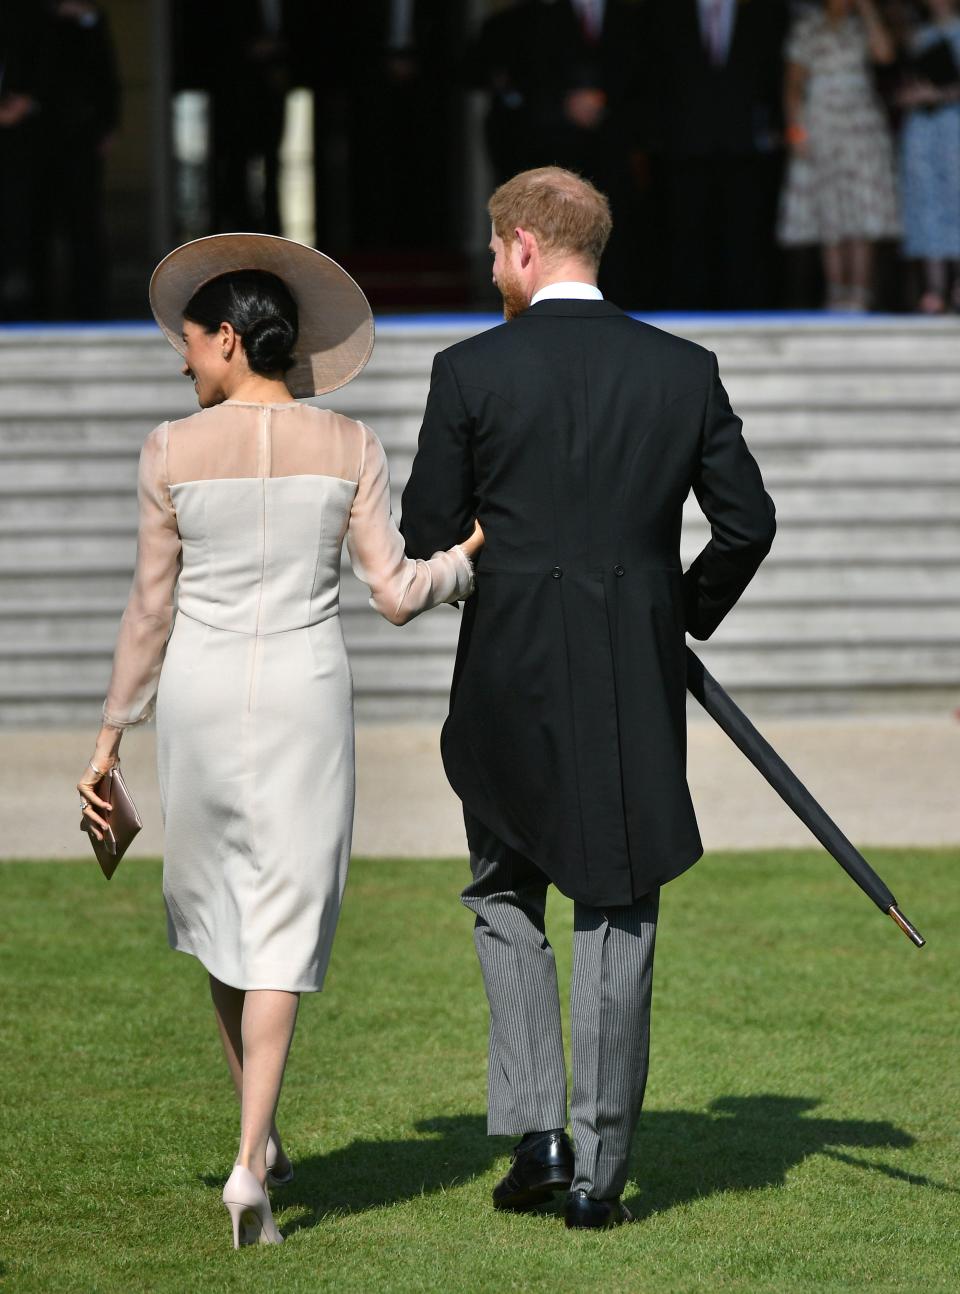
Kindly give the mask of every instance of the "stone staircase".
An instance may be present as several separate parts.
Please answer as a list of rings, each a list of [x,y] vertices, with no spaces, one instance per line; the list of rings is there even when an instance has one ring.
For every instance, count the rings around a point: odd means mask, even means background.
[[[790,711],[953,707],[960,698],[960,321],[877,318],[770,317],[675,317],[654,321],[717,351],[723,377],[778,508],[779,530],[774,549],[741,603],[709,643],[694,646],[717,677],[754,709]],[[0,330],[0,726],[89,723],[98,716],[136,548],[135,474],[140,443],[153,424],[194,410],[193,390],[178,374],[178,359],[151,326]],[[459,617],[443,607],[399,631],[367,608],[365,589],[347,572],[341,600],[361,716],[434,718],[444,712]],[[397,508],[415,446],[434,352],[491,322],[489,318],[380,323],[376,356],[362,377],[325,403],[371,423],[390,456]],[[684,559],[689,560],[707,538],[707,526],[692,499],[685,514]]]

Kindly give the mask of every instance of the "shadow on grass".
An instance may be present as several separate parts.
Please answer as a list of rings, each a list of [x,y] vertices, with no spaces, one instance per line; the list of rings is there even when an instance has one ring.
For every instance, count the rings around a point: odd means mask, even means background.
[[[325,1216],[365,1211],[460,1186],[470,1179],[485,1173],[504,1152],[506,1141],[487,1137],[485,1116],[475,1114],[424,1119],[414,1125],[418,1133],[434,1135],[402,1140],[358,1139],[326,1155],[315,1155],[295,1159],[295,1180],[288,1186],[271,1192],[275,1209],[304,1211],[301,1217],[282,1227],[285,1234],[317,1225]],[[208,1186],[220,1185],[223,1179],[203,1178]]]
[[[651,1111],[642,1115],[634,1153],[633,1177],[641,1192],[625,1201],[638,1220],[713,1194],[784,1185],[787,1173],[811,1155],[822,1154],[867,1171],[880,1173],[912,1186],[954,1191],[929,1179],[856,1157],[839,1149],[902,1149],[914,1145],[914,1138],[888,1121],[816,1119],[807,1116],[820,1102],[814,1098],[773,1095],[719,1097],[704,1111]],[[510,1149],[508,1139],[487,1137],[485,1118],[477,1113],[425,1119],[414,1125],[420,1137],[399,1140],[358,1139],[332,1153],[297,1159],[294,1183],[273,1193],[275,1208],[300,1214],[284,1226],[285,1235],[315,1226],[329,1216],[366,1211],[458,1187],[485,1173]],[[207,1185],[219,1185],[222,1179],[208,1178]],[[550,1211],[555,1212],[562,1199],[558,1196]]]
[[[817,1098],[776,1095],[724,1096],[713,1101],[706,1111],[650,1111],[641,1116],[634,1152],[633,1177],[640,1187],[640,1193],[626,1201],[635,1217],[642,1218],[715,1193],[758,1189],[785,1184],[787,1172],[816,1153],[915,1186],[951,1191],[955,1190],[924,1177],[854,1156],[839,1149],[903,1149],[914,1145],[914,1137],[887,1121],[810,1118],[808,1113],[820,1104]]]

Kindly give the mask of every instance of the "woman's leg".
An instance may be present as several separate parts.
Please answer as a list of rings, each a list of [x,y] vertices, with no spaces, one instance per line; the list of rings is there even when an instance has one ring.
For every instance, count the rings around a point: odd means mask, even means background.
[[[918,304],[919,312],[926,314],[942,314],[946,307],[947,281],[947,261],[943,259],[927,259],[923,262],[924,280],[924,291]]]
[[[293,1034],[300,994],[276,990],[247,990],[244,996],[241,1026],[242,1061],[241,1130],[240,1150],[237,1162],[250,1169],[263,1185],[266,1178],[266,1151],[268,1138],[273,1127],[287,1058]]]
[[[825,304],[827,309],[838,309],[846,303],[848,296],[848,284],[843,244],[824,244],[822,248],[823,269],[826,291],[826,299]]]
[[[948,278],[950,286],[949,299],[952,309],[956,311],[960,309],[960,260],[951,257],[947,259]]]
[[[243,1056],[242,1023],[245,992],[228,985],[209,975],[210,989],[225,1056],[238,1099],[243,1100]],[[274,1114],[270,1134],[277,1148],[277,1159],[272,1168],[279,1177],[284,1177],[290,1169],[290,1162],[283,1149]]]
[[[225,984],[210,975],[208,979],[224,1053],[238,1099],[242,1098],[243,1060],[241,1025],[245,992]]]
[[[873,259],[873,244],[866,239],[852,239],[849,243],[851,299],[852,306],[869,311],[872,301]]]

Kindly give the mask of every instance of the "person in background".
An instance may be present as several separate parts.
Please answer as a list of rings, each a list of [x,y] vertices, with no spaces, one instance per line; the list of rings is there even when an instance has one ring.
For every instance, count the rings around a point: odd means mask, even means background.
[[[298,29],[299,6],[295,0],[232,0],[230,21],[223,23],[219,11],[203,14],[214,36],[203,56],[211,92],[212,114],[214,225],[217,230],[242,229],[278,235],[282,233],[279,193],[280,152],[285,122],[286,96],[294,79],[292,62]],[[196,17],[187,17],[187,31],[196,26]]]
[[[772,305],[774,231],[781,174],[781,51],[787,27],[787,10],[782,0],[651,0],[644,11],[647,30],[644,42],[654,148],[664,199],[665,240],[669,248],[667,307],[683,309],[749,309]]]
[[[36,83],[36,65],[39,46],[36,12],[28,0],[6,0],[0,8],[0,319],[31,319],[36,311],[36,287],[32,276],[33,196],[38,144],[38,107]]]
[[[889,65],[895,58],[894,43],[872,0],[828,0],[797,18],[787,42],[785,94],[786,136],[791,155],[781,205],[778,232],[783,246],[821,245],[826,288],[826,309],[864,311],[870,308],[874,245],[878,240],[896,237],[900,232],[891,131],[872,79],[873,65]]]
[[[109,301],[104,204],[105,162],[120,121],[121,97],[119,69],[108,21],[101,7],[90,0],[58,0],[43,7],[35,73],[37,145],[33,207],[33,274],[43,315],[81,319],[99,319],[105,316]],[[51,277],[51,268],[57,266],[57,244],[63,247],[65,266],[62,289]]]
[[[925,20],[918,23],[909,37],[909,52],[913,60],[912,69],[896,98],[905,111],[901,127],[900,174],[905,255],[923,262],[924,287],[917,306],[921,313],[938,314],[945,311],[948,298],[948,267],[953,280],[949,298],[955,309],[960,309],[960,17],[956,0],[924,0]],[[947,69],[931,81],[932,63],[924,63],[924,54],[928,60],[940,57]],[[949,80],[951,59],[956,76]]]
[[[638,271],[645,239],[646,214],[633,164],[644,136],[644,0],[525,0],[490,17],[482,26],[466,57],[467,80],[491,92],[486,126],[487,147],[497,184],[521,171],[550,164],[570,169],[601,187],[613,209],[614,231],[602,266],[603,283],[615,288],[621,301],[629,305],[642,299],[645,286]]]
[[[460,94],[453,69],[459,57],[465,20],[463,0],[353,0],[340,20],[348,82],[350,171],[349,198],[355,248],[376,256],[392,249],[413,253],[416,265],[455,246],[455,206],[450,197],[457,187],[456,162],[460,137]],[[323,28],[330,22],[326,14],[318,20]],[[433,213],[429,222],[422,219],[425,209]]]

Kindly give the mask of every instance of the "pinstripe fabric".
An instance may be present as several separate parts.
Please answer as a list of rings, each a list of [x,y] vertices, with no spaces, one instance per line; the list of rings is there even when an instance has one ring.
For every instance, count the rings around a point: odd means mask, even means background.
[[[554,954],[543,929],[548,878],[515,851],[509,849],[478,823],[472,823],[468,829],[474,882],[463,892],[462,900],[476,915],[474,935],[490,1009],[488,1080],[488,1134],[516,1135],[566,1126],[566,1078],[559,997]]]
[[[473,882],[463,891],[462,902],[476,914],[474,935],[490,1009],[488,1088],[488,1133],[513,1136],[566,1125],[566,1081],[559,999],[554,954],[543,929],[548,878],[530,861],[512,850],[465,810]],[[577,1159],[573,1189],[583,1189],[596,1199],[621,1194],[625,1181],[633,1132],[642,1101],[649,1056],[649,1021],[658,891],[630,906],[599,909],[576,903],[571,1008],[573,1068],[571,1127]]]
[[[571,1131],[576,1151],[576,1171],[571,1190],[585,1190],[594,1198],[618,1197],[625,1184],[632,1138],[643,1099],[649,1060],[649,1027],[655,938],[659,889],[630,906],[596,909],[576,904],[571,999],[572,1070]]]

